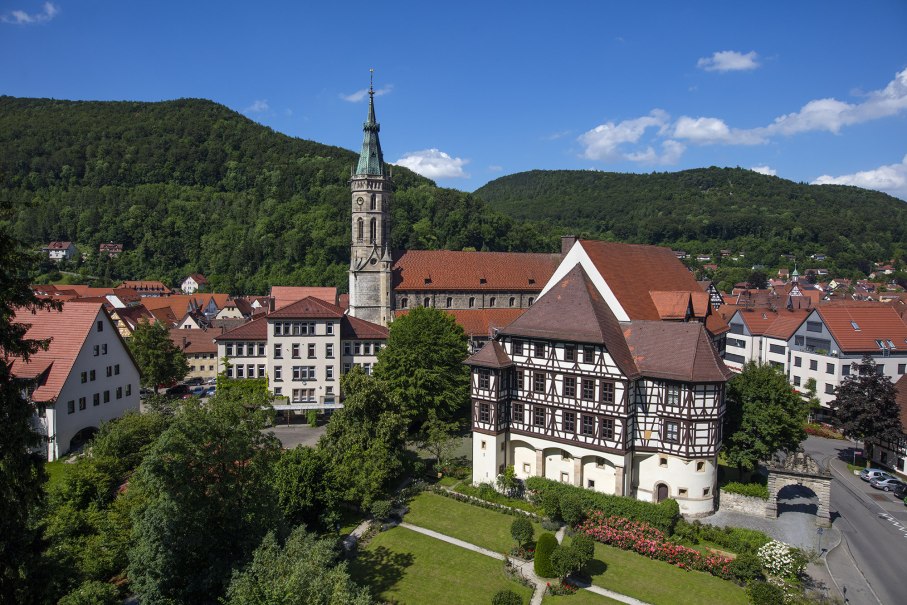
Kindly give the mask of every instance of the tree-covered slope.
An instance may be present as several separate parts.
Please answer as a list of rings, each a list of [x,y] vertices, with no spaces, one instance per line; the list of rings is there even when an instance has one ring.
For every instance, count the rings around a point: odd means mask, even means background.
[[[0,97],[0,200],[11,202],[18,210],[13,227],[17,237],[35,246],[54,240],[76,241],[82,252],[93,253],[103,241],[123,243],[126,251],[112,262],[93,255],[85,264],[89,273],[112,278],[156,278],[172,284],[190,272],[203,272],[217,289],[233,292],[265,292],[270,285],[335,285],[345,289],[349,258],[350,200],[348,180],[357,155],[348,150],[285,136],[209,100],[189,99],[161,102],[82,102]],[[397,190],[393,213],[392,241],[396,247],[438,247],[506,250],[552,248],[556,242],[487,209],[475,196],[439,187],[403,168],[393,168]],[[358,124],[350,124],[350,141],[359,141]]]
[[[886,194],[852,187],[806,185],[746,170],[714,167],[673,173],[623,174],[592,171],[531,171],[498,178],[474,192],[493,208],[518,219],[544,220],[561,227],[595,236],[625,241],[680,246],[690,252],[712,252],[723,247],[746,253],[748,260],[774,266],[782,253],[793,253],[801,259],[814,252],[827,253],[842,270],[868,269],[870,261],[904,256],[907,239],[907,204]]]

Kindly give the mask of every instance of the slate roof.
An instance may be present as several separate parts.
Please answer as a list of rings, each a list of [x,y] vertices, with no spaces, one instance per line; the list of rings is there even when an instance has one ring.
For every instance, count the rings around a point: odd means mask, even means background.
[[[395,253],[393,268],[393,287],[395,291],[509,291],[540,292],[554,272],[561,260],[561,254],[451,251],[443,250],[411,250]]]
[[[641,374],[647,377],[697,383],[710,382],[724,382],[733,375],[721,359],[703,325],[695,322],[670,322],[637,320],[625,325],[623,333],[633,359]]]
[[[492,340],[484,345],[480,350],[468,358],[465,363],[469,365],[492,368],[504,368],[513,365],[503,346],[498,341]]]
[[[613,313],[590,280],[582,266],[578,264],[518,318],[499,332],[508,335],[604,345],[624,375],[634,379],[639,374],[622,333],[622,328]]]

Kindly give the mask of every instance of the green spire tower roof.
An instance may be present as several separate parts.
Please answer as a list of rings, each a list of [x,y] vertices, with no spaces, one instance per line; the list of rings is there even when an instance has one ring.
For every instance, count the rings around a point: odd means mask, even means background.
[[[374,91],[372,82],[370,82],[369,95],[369,105],[367,121],[363,125],[364,136],[356,173],[368,175],[386,176],[386,170],[380,145],[379,137],[380,125],[376,120],[374,106]]]

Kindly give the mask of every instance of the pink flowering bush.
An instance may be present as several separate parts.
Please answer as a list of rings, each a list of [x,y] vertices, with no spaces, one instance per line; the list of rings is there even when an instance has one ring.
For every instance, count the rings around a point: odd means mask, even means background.
[[[646,523],[615,516],[608,517],[600,511],[592,511],[584,522],[577,527],[577,531],[585,534],[600,542],[625,550],[629,550],[650,558],[667,562],[682,569],[703,571],[728,580],[731,576],[729,565],[733,559],[718,555],[705,555],[696,550],[671,542],[662,531]]]

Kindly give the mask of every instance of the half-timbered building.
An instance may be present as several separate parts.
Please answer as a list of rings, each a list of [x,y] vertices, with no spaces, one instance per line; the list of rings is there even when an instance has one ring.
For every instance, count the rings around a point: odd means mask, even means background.
[[[579,240],[574,244],[533,306],[497,334],[494,339],[466,361],[472,368],[473,481],[492,482],[505,467],[512,464],[518,477],[540,476],[608,493],[655,501],[675,497],[685,515],[712,513],[726,380],[731,375],[721,359],[708,327],[711,308],[707,295],[669,249]],[[631,275],[627,266],[644,266],[643,270]],[[653,282],[662,285],[662,290],[651,289]],[[720,330],[723,320],[711,326]]]

